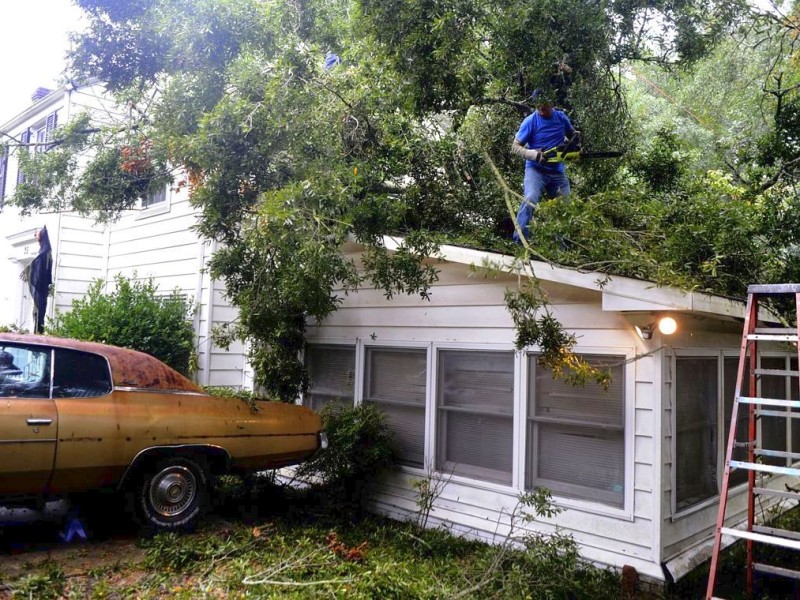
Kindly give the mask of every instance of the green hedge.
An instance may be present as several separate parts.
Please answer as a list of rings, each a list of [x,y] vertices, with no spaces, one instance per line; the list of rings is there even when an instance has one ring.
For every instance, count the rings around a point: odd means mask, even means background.
[[[73,300],[71,312],[57,313],[47,329],[49,334],[82,340],[100,342],[133,349],[148,353],[185,375],[190,374],[194,353],[194,331],[190,316],[190,307],[184,298],[175,291],[167,296],[157,294],[158,288],[151,279],[144,281],[117,275],[115,279],[116,289],[108,294],[103,292],[104,284],[103,280],[94,280],[84,298]]]

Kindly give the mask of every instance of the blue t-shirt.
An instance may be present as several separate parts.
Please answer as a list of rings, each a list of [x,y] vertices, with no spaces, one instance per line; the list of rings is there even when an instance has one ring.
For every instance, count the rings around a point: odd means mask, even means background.
[[[515,137],[529,149],[548,150],[564,142],[566,135],[571,135],[574,129],[567,115],[563,111],[553,108],[550,118],[545,118],[536,111],[524,119]],[[564,163],[540,164],[530,160],[526,160],[526,168],[536,167],[541,169],[564,172]]]

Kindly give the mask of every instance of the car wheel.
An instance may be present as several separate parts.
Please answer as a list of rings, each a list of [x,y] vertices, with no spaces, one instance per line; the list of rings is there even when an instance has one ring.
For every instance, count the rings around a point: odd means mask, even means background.
[[[185,529],[193,525],[205,507],[207,498],[207,477],[204,469],[196,461],[186,458],[172,458],[156,463],[155,468],[147,471],[138,490],[138,502],[145,524],[163,530]]]

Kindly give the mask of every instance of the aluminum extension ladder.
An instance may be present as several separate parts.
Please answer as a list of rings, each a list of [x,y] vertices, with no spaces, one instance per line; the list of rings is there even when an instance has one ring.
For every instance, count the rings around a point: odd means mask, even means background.
[[[800,500],[800,493],[756,486],[756,472],[800,477],[800,468],[775,466],[759,462],[760,457],[780,457],[800,460],[800,452],[793,453],[761,447],[755,420],[762,417],[800,418],[800,412],[786,412],[791,409],[800,409],[800,401],[757,397],[757,379],[761,376],[784,376],[800,377],[800,372],[758,368],[758,342],[798,342],[798,328],[758,328],[759,300],[764,297],[794,296],[795,306],[800,316],[800,284],[749,285],[747,304],[730,426],[715,535],[705,600],[712,600],[716,583],[722,536],[726,535],[746,540],[746,579],[747,593],[752,594],[754,572],[800,580],[800,571],[759,563],[754,560],[754,544],[768,544],[800,551],[800,533],[763,526],[755,524],[755,496],[768,496]],[[724,527],[729,491],[729,476],[733,469],[747,470],[747,521],[745,529]],[[737,418],[740,405],[746,405],[749,415],[747,440],[736,440]],[[747,448],[747,461],[731,460],[735,448]],[[749,373],[749,389],[745,395],[742,387],[747,369]],[[800,345],[798,345],[798,359],[800,359]]]

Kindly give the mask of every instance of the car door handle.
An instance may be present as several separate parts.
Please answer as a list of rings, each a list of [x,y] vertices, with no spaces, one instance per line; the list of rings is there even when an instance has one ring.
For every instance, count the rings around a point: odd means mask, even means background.
[[[33,426],[44,425],[48,425],[52,423],[52,419],[48,418],[28,418],[26,422],[29,425]]]

